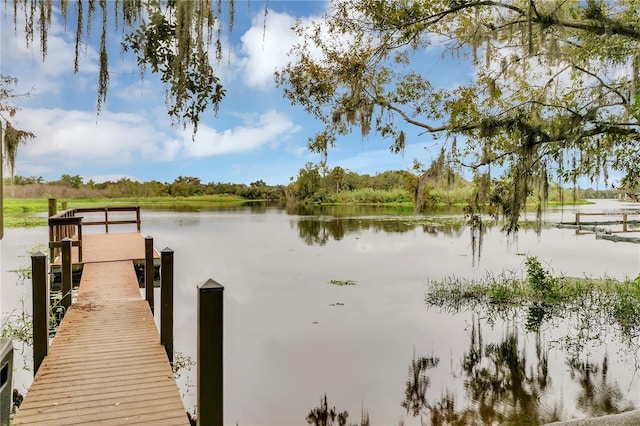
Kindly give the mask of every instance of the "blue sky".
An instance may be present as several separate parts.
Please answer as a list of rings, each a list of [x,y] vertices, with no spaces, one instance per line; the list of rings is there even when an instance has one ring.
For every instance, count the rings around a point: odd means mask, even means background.
[[[82,55],[79,73],[73,74],[74,33],[65,31],[58,15],[50,31],[47,60],[42,62],[37,40],[30,49],[25,46],[21,22],[15,33],[11,7],[0,1],[0,73],[19,78],[18,92],[31,91],[32,96],[18,102],[22,109],[15,118],[15,127],[35,132],[36,138],[20,148],[16,163],[16,174],[24,176],[42,176],[47,180],[55,180],[63,174],[80,175],[86,180],[103,181],[127,177],[133,180],[171,182],[178,176],[195,176],[206,182],[225,182],[248,183],[261,179],[271,185],[288,183],[307,162],[318,162],[321,158],[307,149],[307,140],[321,129],[320,124],[298,107],[292,107],[274,83],[273,72],[290,61],[286,54],[297,39],[290,29],[296,19],[317,21],[328,6],[326,1],[271,1],[265,23],[264,3],[253,1],[249,4],[236,0],[236,18],[233,32],[224,35],[226,57],[216,68],[227,93],[216,118],[211,112],[202,119],[194,142],[190,130],[172,127],[166,112],[161,84],[149,73],[142,82],[133,58],[119,53],[119,33],[110,34],[110,84],[107,100],[100,115],[96,115],[97,59],[98,34],[93,35],[94,46],[89,46]],[[410,168],[415,157],[428,165],[437,150],[424,149],[434,144],[429,135],[420,135],[420,129],[408,127],[408,145],[403,155],[391,154],[388,149],[391,142],[373,134],[364,139],[358,132],[338,140],[337,147],[329,152],[328,167],[338,166],[362,174]],[[424,53],[424,67],[429,67],[432,79],[446,87],[469,81],[471,67],[441,61],[436,51]]]

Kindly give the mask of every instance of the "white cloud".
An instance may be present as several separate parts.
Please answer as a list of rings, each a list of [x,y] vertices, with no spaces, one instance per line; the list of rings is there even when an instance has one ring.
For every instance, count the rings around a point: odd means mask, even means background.
[[[301,130],[287,116],[271,110],[259,116],[246,116],[244,125],[219,131],[201,123],[196,140],[192,142],[190,130],[180,131],[178,138],[159,131],[143,116],[137,114],[105,112],[98,116],[91,112],[57,109],[24,109],[17,114],[15,124],[20,128],[31,129],[37,136],[18,150],[17,174],[35,175],[71,168],[104,168],[134,164],[167,162],[178,159],[207,157],[255,150],[264,146],[275,148],[290,135]],[[90,177],[91,173],[83,173]]]
[[[283,67],[288,63],[287,53],[297,40],[297,35],[291,30],[297,19],[285,13],[270,12],[267,16],[259,15],[254,18],[252,26],[241,38],[242,42],[242,52],[247,55],[239,62],[245,77],[245,82],[248,86],[264,90],[274,87],[274,71]]]
[[[244,82],[247,86],[263,90],[268,90],[274,87],[274,72],[285,67],[291,60],[288,54],[293,46],[303,40],[292,30],[297,21],[303,25],[310,25],[315,21],[323,22],[319,16],[296,17],[283,13],[271,11],[266,15],[260,13],[253,18],[251,28],[245,32],[241,38],[242,44],[241,49],[243,56],[238,62],[240,68],[244,76]]]
[[[159,154],[160,147],[157,141],[167,136],[160,134],[141,116],[135,114],[103,112],[99,117],[93,112],[58,109],[24,109],[17,114],[15,123],[18,128],[30,129],[37,137],[19,150],[20,163],[26,163],[31,166],[50,163],[54,158],[56,168],[71,167],[88,164],[105,165],[116,165],[129,164],[141,158],[154,160]]]
[[[254,150],[265,145],[277,146],[288,135],[298,132],[301,128],[293,123],[288,117],[275,111],[269,111],[256,118],[247,117],[243,126],[225,130],[221,132],[206,125],[200,125],[195,141],[191,141],[191,133],[187,131],[183,134],[182,149],[186,157],[203,157]],[[171,148],[176,149],[176,145],[172,144]]]

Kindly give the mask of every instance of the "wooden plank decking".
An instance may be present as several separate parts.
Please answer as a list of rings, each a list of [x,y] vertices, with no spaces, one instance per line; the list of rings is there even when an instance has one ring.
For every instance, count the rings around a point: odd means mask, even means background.
[[[144,249],[145,239],[138,233],[112,233],[110,234],[85,234],[82,239],[83,263],[98,262],[105,262],[121,260],[133,260],[140,261],[144,259]],[[78,247],[72,247],[72,263],[79,263],[78,256]],[[60,258],[58,257],[51,263],[54,265],[60,265]],[[160,254],[154,248],[154,258],[159,260]]]
[[[138,233],[128,236],[137,235],[138,241],[133,238],[130,248],[118,243],[115,250],[106,245],[95,247],[95,251],[89,243],[85,248],[87,254],[77,300],[66,314],[49,349],[49,353],[40,367],[18,413],[13,421],[13,425],[45,425],[49,426],[89,424],[104,425],[144,424],[153,425],[189,425],[188,419],[164,348],[161,344],[157,328],[147,302],[142,300],[132,261],[121,259],[127,256],[131,259],[144,258],[144,240]],[[99,236],[115,240],[112,236],[128,234],[108,234]],[[107,261],[95,262],[98,257]]]

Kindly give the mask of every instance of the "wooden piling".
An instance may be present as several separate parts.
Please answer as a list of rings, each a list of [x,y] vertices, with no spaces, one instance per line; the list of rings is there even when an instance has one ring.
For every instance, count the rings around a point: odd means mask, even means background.
[[[72,304],[72,251],[72,240],[69,238],[65,238],[61,240],[61,251],[62,255],[61,270],[61,288],[62,294],[61,305],[66,312]]]
[[[49,329],[49,289],[47,277],[47,258],[45,254],[39,252],[31,256],[32,264],[32,286],[33,340],[33,354],[34,376],[37,372],[42,362],[48,353]]]
[[[224,287],[210,278],[199,287],[198,296],[198,309],[197,316],[198,320],[197,367],[197,397],[198,425],[207,426],[223,426],[223,295]]]
[[[53,198],[49,198],[48,201],[48,217],[55,216],[53,215],[57,214],[57,199]]]
[[[173,292],[174,278],[173,267],[174,251],[167,247],[161,251],[161,313],[160,330],[161,344],[164,345],[170,363],[173,365],[174,356],[173,333]]]
[[[152,313],[154,312],[154,277],[153,254],[153,237],[147,236],[145,239],[145,254],[144,273],[145,295],[145,299],[148,303]]]

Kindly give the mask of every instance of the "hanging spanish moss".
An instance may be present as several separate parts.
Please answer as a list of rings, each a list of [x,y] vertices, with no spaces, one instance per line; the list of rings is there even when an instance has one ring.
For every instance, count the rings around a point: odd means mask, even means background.
[[[232,28],[235,15],[233,1],[225,2],[218,0],[215,6],[212,0],[177,1],[173,0],[118,0],[111,2],[104,0],[78,0],[73,2],[74,14],[68,12],[69,2],[65,0],[15,0],[13,4],[14,26],[18,25],[18,17],[23,13],[25,20],[25,41],[28,47],[32,45],[37,35],[43,60],[47,57],[47,41],[52,22],[54,7],[58,9],[65,29],[72,28],[75,36],[74,59],[74,71],[79,72],[82,49],[88,47],[94,24],[99,16],[100,32],[99,64],[96,107],[99,114],[106,100],[109,84],[109,58],[107,50],[107,32],[121,30],[123,34],[122,50],[134,53],[142,75],[148,69],[159,76],[165,87],[165,99],[173,123],[192,127],[195,135],[201,115],[208,110],[216,113],[225,94],[208,54],[209,48],[215,42],[217,60],[222,58],[221,41],[222,33],[215,30],[222,28],[221,21],[227,19],[229,32]]]
[[[35,137],[35,136],[32,132],[16,129],[8,122],[4,122],[4,129],[0,129],[4,134],[4,152],[6,156],[5,161],[12,177],[15,173],[15,162],[19,145],[26,143],[26,141]],[[2,126],[1,121],[0,126]]]

